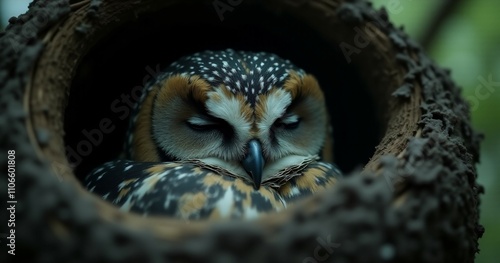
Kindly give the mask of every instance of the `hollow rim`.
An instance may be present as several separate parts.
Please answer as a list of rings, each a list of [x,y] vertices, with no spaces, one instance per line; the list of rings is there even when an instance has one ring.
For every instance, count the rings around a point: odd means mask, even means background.
[[[123,213],[113,206],[86,191],[74,177],[65,155],[63,118],[72,78],[76,72],[79,62],[106,34],[128,21],[133,20],[135,16],[162,9],[183,1],[163,1],[155,0],[143,1],[128,0],[124,1],[103,1],[99,7],[99,21],[89,18],[88,12],[92,1],[82,1],[73,4],[70,15],[46,33],[43,39],[45,48],[40,56],[31,80],[28,84],[25,100],[29,117],[27,123],[32,141],[40,157],[50,160],[54,173],[61,180],[76,186],[81,194],[92,199],[103,219],[112,222],[119,222],[131,228],[145,228],[154,229],[155,235],[162,239],[175,240],[201,234],[206,231],[210,223],[204,222],[191,222],[187,226],[185,221],[161,218],[144,218],[135,214]],[[339,13],[343,0],[331,1],[304,1],[274,0],[265,2],[247,0],[244,5],[265,5],[265,8],[290,14],[317,30],[332,46],[348,41],[351,45],[356,42],[357,28],[370,28],[374,34],[367,34],[371,44],[363,48],[362,52],[353,58],[352,63],[358,66],[366,82],[383,89],[371,90],[379,103],[376,107],[382,110],[381,115],[387,123],[387,129],[374,154],[365,166],[364,171],[377,171],[382,156],[387,155],[401,156],[405,149],[409,138],[417,134],[420,117],[421,90],[418,81],[414,83],[415,87],[407,99],[392,95],[404,82],[407,70],[401,67],[396,57],[395,48],[389,36],[375,23],[362,22],[358,23],[341,19]],[[269,215],[256,222],[269,231],[274,231],[298,210],[309,211],[318,197],[311,197],[292,208],[279,214]],[[35,135],[38,130],[46,130],[53,134],[49,142],[40,142]],[[210,6],[212,1],[192,1],[193,8]],[[83,36],[79,31],[83,25],[90,25]],[[321,194],[334,196],[334,190]],[[378,71],[374,71],[375,64]]]

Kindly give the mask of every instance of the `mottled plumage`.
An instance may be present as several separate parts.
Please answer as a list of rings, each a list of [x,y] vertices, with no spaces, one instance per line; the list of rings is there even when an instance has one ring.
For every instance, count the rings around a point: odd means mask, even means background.
[[[335,184],[339,172],[333,165],[322,162],[311,163],[304,172],[307,176],[297,176],[293,177],[277,188],[273,182],[264,183],[258,191],[254,190],[252,184],[236,177],[220,174],[220,169],[213,169],[187,162],[150,163],[125,160],[119,160],[105,164],[93,172],[87,182],[90,191],[100,194],[104,199],[113,203],[125,211],[132,211],[147,215],[152,214],[164,214],[185,219],[255,218],[264,213],[276,211],[281,211],[298,199]],[[111,170],[120,175],[105,174],[105,170]]]
[[[254,218],[261,214],[281,210],[297,199],[332,186],[341,174],[333,164],[320,161],[319,155],[330,162],[329,127],[323,94],[316,79],[291,63],[273,54],[226,50],[222,51],[206,51],[182,58],[172,64],[146,89],[136,107],[132,116],[125,146],[128,160],[118,160],[107,163],[95,169],[86,179],[86,188],[127,211],[133,211],[147,215],[159,214],[188,219],[219,218]]]

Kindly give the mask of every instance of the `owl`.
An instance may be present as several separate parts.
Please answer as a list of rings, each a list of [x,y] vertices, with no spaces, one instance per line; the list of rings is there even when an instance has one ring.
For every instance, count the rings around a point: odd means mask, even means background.
[[[144,88],[141,99],[136,103],[124,144],[125,158],[108,162],[93,170],[86,178],[84,183],[89,190],[124,210],[146,215],[160,215],[192,220],[199,219],[252,219],[264,214],[283,210],[298,200],[334,185],[342,174],[331,161],[332,143],[324,95],[315,77],[294,65],[289,61],[270,53],[228,50],[218,51],[204,51],[181,58],[166,68],[157,78]]]

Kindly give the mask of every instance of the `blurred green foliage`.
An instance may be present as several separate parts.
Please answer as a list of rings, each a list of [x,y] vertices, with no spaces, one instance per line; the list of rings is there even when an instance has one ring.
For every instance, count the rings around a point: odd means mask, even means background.
[[[476,0],[474,1],[463,1],[458,9],[447,18],[426,51],[439,65],[452,70],[452,77],[463,89],[462,95],[471,103],[471,116],[475,129],[485,134],[485,139],[481,145],[481,163],[477,166],[479,176],[478,180],[485,188],[486,193],[482,196],[481,213],[481,222],[487,230],[480,242],[481,253],[476,258],[477,263],[494,262],[499,262],[500,254],[499,248],[500,242],[500,210],[497,202],[500,198],[500,83],[500,37],[499,22],[500,1],[494,0]],[[386,6],[391,21],[397,26],[404,25],[406,32],[415,39],[419,40],[429,25],[430,18],[444,1],[426,0],[373,0],[376,7]],[[493,80],[489,91],[483,84],[484,80]]]

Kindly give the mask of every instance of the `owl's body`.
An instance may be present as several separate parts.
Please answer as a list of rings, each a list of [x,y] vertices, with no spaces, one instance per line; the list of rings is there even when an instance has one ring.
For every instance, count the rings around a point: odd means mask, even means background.
[[[237,52],[232,50],[220,51],[207,51],[182,58],[174,63],[153,83],[147,87],[132,116],[126,144],[127,160],[119,160],[105,164],[92,172],[87,179],[87,188],[124,209],[146,214],[159,214],[191,219],[212,218],[254,218],[263,213],[281,210],[298,198],[309,195],[334,184],[340,173],[333,165],[318,161],[319,156],[332,149],[326,143],[329,127],[323,94],[315,78],[287,61],[268,53]]]

